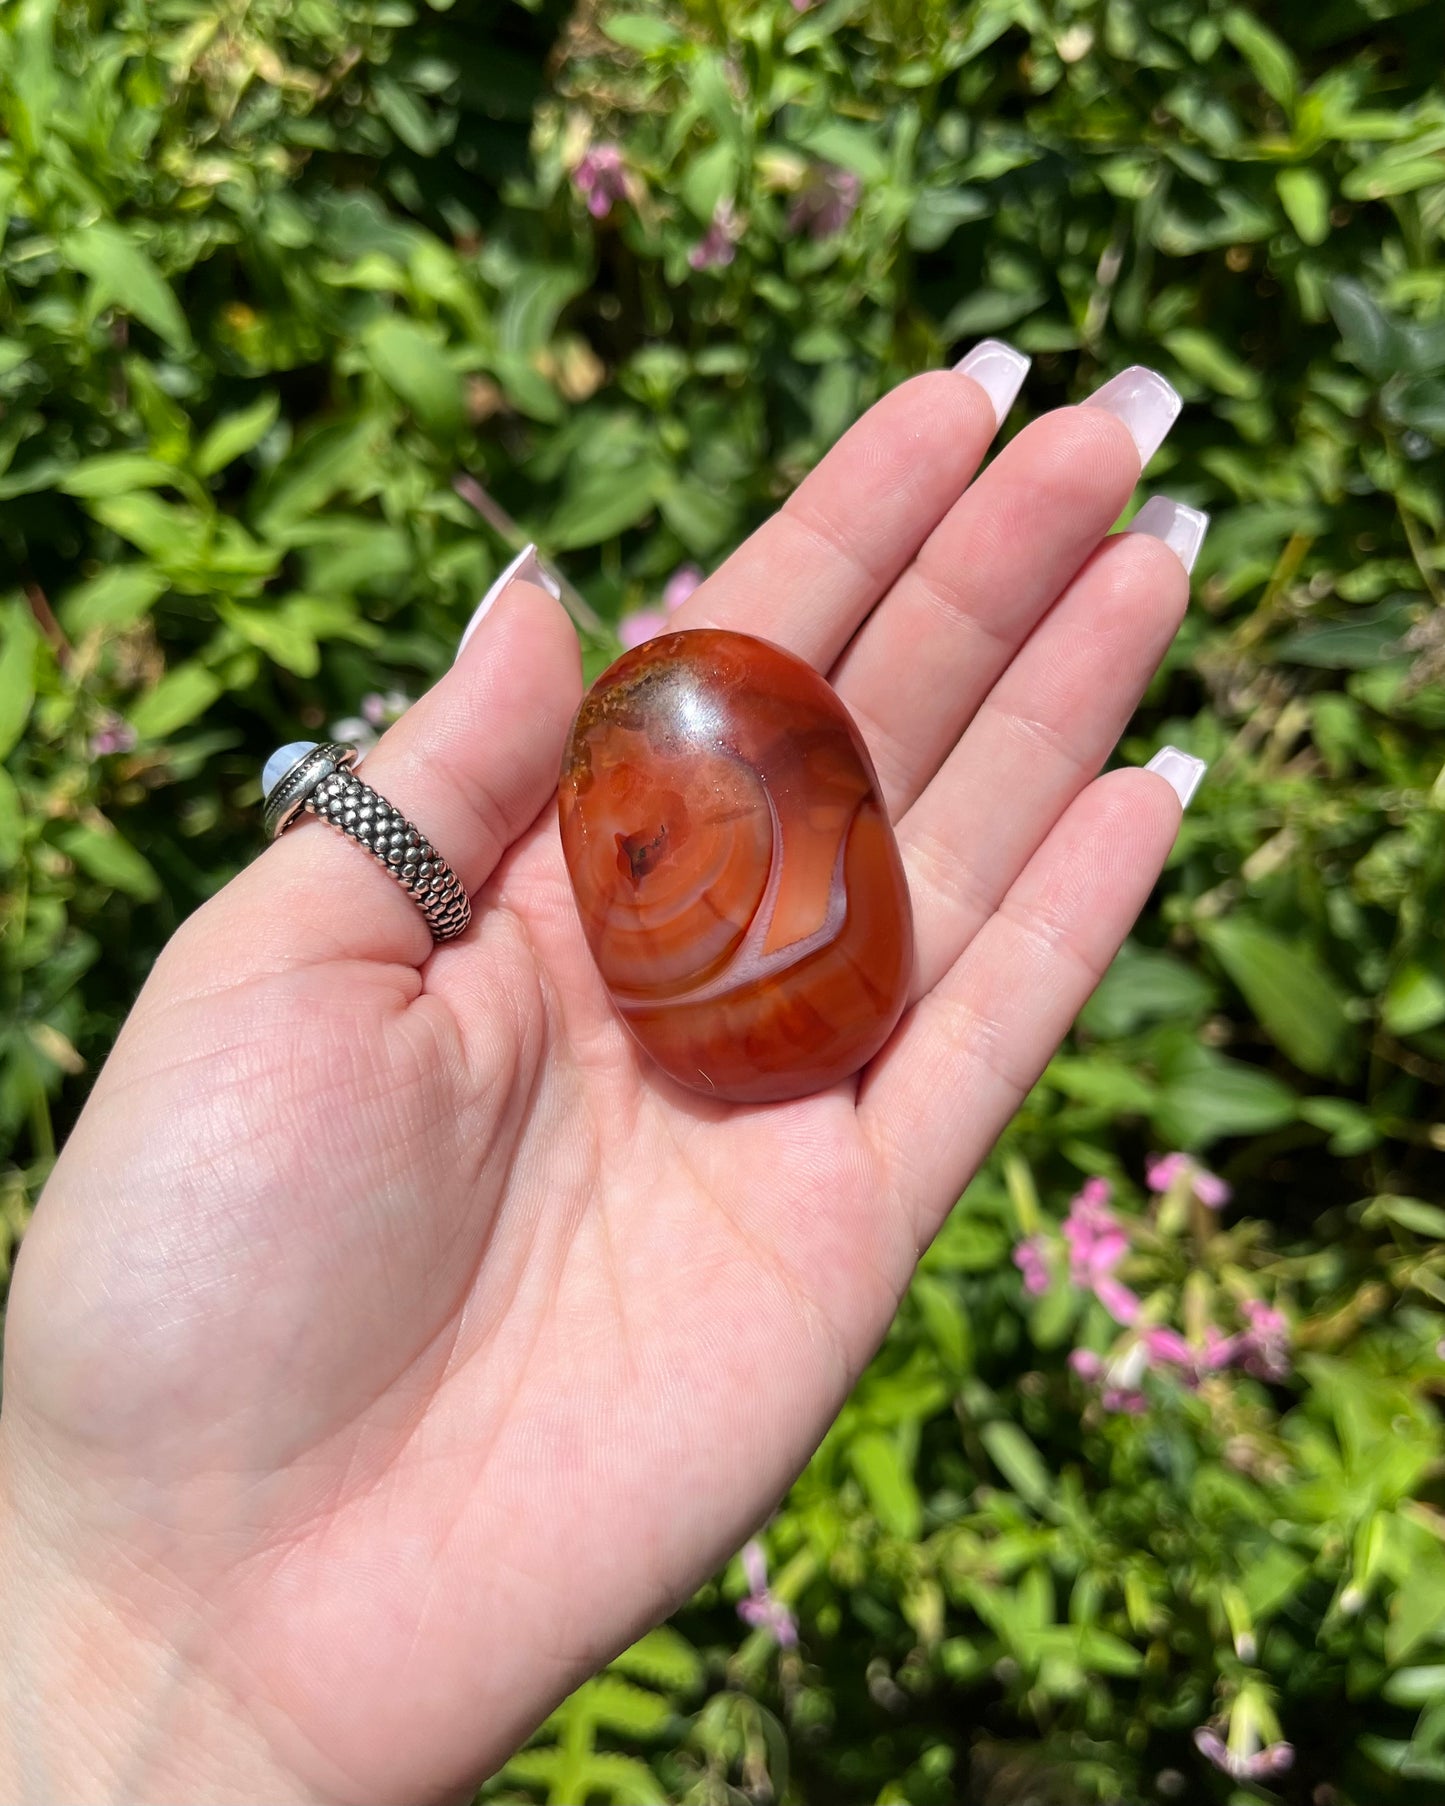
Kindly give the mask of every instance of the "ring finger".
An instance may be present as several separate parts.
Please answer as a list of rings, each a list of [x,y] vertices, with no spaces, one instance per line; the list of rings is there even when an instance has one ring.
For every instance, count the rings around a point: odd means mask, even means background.
[[[843,654],[830,678],[869,743],[891,817],[896,820],[922,791],[1013,656],[1121,512],[1140,474],[1179,412],[1179,397],[1162,376],[1137,365],[1108,382],[1081,406],[1065,408],[1037,420],[1016,437],[943,517]]]
[[[1095,552],[992,689],[946,762],[899,824],[899,838],[914,901],[917,949],[913,998],[927,994],[992,913],[1065,810],[1103,766],[1170,644],[1188,604],[1188,578],[1208,517],[1160,496],[1143,509],[1130,531],[1111,537]]]

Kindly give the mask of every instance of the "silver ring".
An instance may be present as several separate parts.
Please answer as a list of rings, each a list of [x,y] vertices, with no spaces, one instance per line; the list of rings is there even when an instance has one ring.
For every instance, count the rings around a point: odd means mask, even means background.
[[[457,875],[416,826],[353,772],[359,755],[356,746],[338,742],[296,743],[281,748],[267,763],[263,776],[265,829],[268,839],[276,839],[304,813],[315,815],[367,852],[392,876],[423,913],[436,943],[461,935],[471,920],[470,900]]]

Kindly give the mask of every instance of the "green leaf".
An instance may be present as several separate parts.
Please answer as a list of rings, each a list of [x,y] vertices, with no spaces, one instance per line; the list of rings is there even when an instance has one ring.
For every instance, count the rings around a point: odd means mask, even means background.
[[[560,552],[597,544],[639,523],[652,511],[669,475],[657,460],[644,457],[616,468],[589,471],[568,491],[550,523],[545,541]]]
[[[552,1797],[569,1801],[604,1796],[618,1806],[667,1806],[669,1796],[647,1765],[639,1758],[610,1751],[591,1751],[581,1766],[581,1781],[585,1792],[569,1791]]]
[[[1328,1151],[1338,1158],[1348,1158],[1377,1146],[1383,1138],[1382,1131],[1367,1110],[1347,1099],[1331,1096],[1304,1099],[1300,1104],[1298,1114],[1302,1120],[1329,1133]]]
[[[739,173],[739,160],[736,145],[722,139],[690,159],[679,186],[681,197],[698,223],[705,226],[711,223],[719,202],[736,194]]]
[[[663,518],[690,552],[702,558],[722,547],[737,527],[737,510],[732,497],[693,480],[679,480],[663,484],[656,499]]]
[[[961,1373],[969,1367],[972,1346],[968,1319],[961,1298],[953,1285],[927,1272],[915,1274],[908,1295],[917,1309],[942,1360],[950,1372]]]
[[[18,742],[28,720],[35,695],[36,679],[35,664],[40,635],[28,608],[21,600],[13,600],[0,614],[5,636],[0,647],[0,759],[6,757]]]
[[[979,1432],[981,1440],[991,1459],[1017,1495],[1036,1510],[1045,1511],[1056,1485],[1039,1451],[1023,1430],[1008,1420],[1001,1419],[983,1425]]]
[[[1104,1039],[1120,1038],[1155,1020],[1191,1021],[1201,1019],[1215,1003],[1216,991],[1203,974],[1172,955],[1140,949],[1131,941],[1122,948],[1079,1017],[1079,1026],[1091,1035]]]
[[[887,158],[877,132],[867,127],[843,120],[835,119],[804,128],[795,134],[795,142],[818,158],[856,173],[868,184],[881,183],[888,173]]]
[[[248,407],[223,417],[207,433],[195,455],[194,465],[198,475],[209,476],[223,469],[256,445],[270,429],[279,415],[280,397],[273,392],[262,396]]]
[[[1412,1197],[1387,1194],[1373,1198],[1363,1214],[1365,1223],[1373,1223],[1384,1218],[1416,1234],[1435,1240],[1445,1240],[1445,1208]]]
[[[1225,1136],[1261,1133],[1291,1122],[1298,1112],[1295,1097],[1288,1087],[1271,1074],[1238,1061],[1228,1060],[1205,1048],[1197,1048],[1193,1060],[1182,1064],[1163,1086],[1153,1114],[1155,1126],[1163,1140],[1191,1150],[1201,1149]]]
[[[166,577],[149,565],[134,563],[114,566],[66,593],[59,606],[60,619],[71,634],[82,635],[98,627],[123,628],[142,618],[168,587]]]
[[[916,1540],[922,1528],[923,1508],[913,1478],[905,1465],[895,1440],[877,1431],[864,1431],[854,1437],[848,1446],[848,1461],[881,1525],[894,1535],[909,1541]]]
[[[7,770],[0,764],[0,871],[5,871],[19,860],[24,841],[25,816],[19,791]]]
[[[106,497],[120,495],[135,490],[175,484],[180,474],[174,467],[141,454],[121,451],[82,459],[70,467],[58,486],[64,493],[79,497]]]
[[[1284,636],[1274,646],[1274,657],[1284,663],[1322,669],[1365,670],[1386,662],[1399,650],[1400,641],[1414,623],[1416,612],[1413,603],[1387,603],[1374,610],[1360,610],[1348,619],[1307,624]]]
[[[1302,242],[1311,246],[1321,245],[1330,234],[1330,190],[1323,177],[1314,169],[1301,166],[1281,171],[1276,179],[1276,185],[1286,214]]]
[[[655,1737],[668,1729],[675,1715],[668,1701],[655,1693],[635,1685],[617,1674],[603,1673],[585,1684],[579,1691],[586,1712],[599,1725],[628,1737]]]
[[[609,1667],[664,1688],[671,1694],[688,1695],[698,1692],[705,1683],[706,1667],[703,1659],[689,1641],[672,1627],[663,1625],[649,1632],[614,1659]]]
[[[1409,324],[1401,328],[1406,348],[1406,368],[1414,374],[1429,375],[1445,369],[1445,319],[1426,322]]]
[[[1381,199],[1429,187],[1436,187],[1445,182],[1439,157],[1410,157],[1391,153],[1373,160],[1348,174],[1340,185],[1345,198],[1356,200]]]
[[[334,422],[309,435],[290,453],[266,483],[255,520],[257,531],[266,539],[281,538],[303,521],[307,521],[340,491],[360,485],[373,468],[379,426],[373,416],[364,415],[357,419]]]
[[[1439,439],[1445,439],[1445,380],[1433,377],[1412,379],[1385,396],[1386,409],[1401,424]]]
[[[1260,1626],[1293,1597],[1309,1576],[1310,1565],[1307,1559],[1284,1543],[1272,1540],[1261,1549],[1259,1554],[1244,1564],[1239,1571],[1239,1588],[1253,1621]]]
[[[1232,7],[1225,13],[1222,23],[1223,31],[1249,65],[1262,87],[1285,108],[1292,106],[1299,88],[1299,68],[1293,54],[1283,41],[1243,7]]]
[[[1088,1672],[1125,1677],[1137,1674],[1143,1666],[1143,1655],[1138,1649],[1121,1638],[1094,1625],[1083,1625],[1075,1631],[1078,1662]]]
[[[172,291],[149,258],[123,230],[107,222],[100,222],[65,236],[61,242],[62,255],[71,266],[91,278],[91,305],[96,312],[111,304],[145,324],[176,351],[187,351],[191,342],[189,328]]]
[[[1348,996],[1330,973],[1301,944],[1240,919],[1200,924],[1200,935],[1246,999],[1259,1022],[1282,1052],[1299,1068],[1316,1076],[1346,1076],[1355,1061],[1353,1028],[1348,1009]]]
[[[1056,1056],[1042,1076],[1043,1083],[1079,1102],[1097,1106],[1119,1115],[1147,1113],[1158,1095],[1155,1086],[1126,1064],[1095,1052],[1086,1058],[1064,1055]]]
[[[1329,308],[1342,338],[1346,357],[1376,381],[1383,381],[1403,367],[1407,348],[1400,330],[1361,282],[1353,278],[1335,277],[1327,286],[1326,295]]]
[[[315,636],[294,610],[286,608],[229,604],[222,610],[222,617],[248,641],[276,663],[302,677],[313,677],[320,668],[320,653]]]
[[[938,250],[952,235],[959,225],[985,217],[993,211],[994,203],[988,194],[980,188],[959,187],[947,189],[924,189],[917,197],[909,213],[907,231],[908,244],[914,249],[927,252]]]
[[[211,706],[222,692],[222,685],[214,675],[199,663],[191,662],[179,666],[165,675],[130,711],[130,723],[139,738],[149,740],[162,739],[193,720]]]
[[[173,568],[200,560],[204,554],[208,527],[194,509],[163,502],[149,492],[139,491],[95,500],[89,511],[106,526],[164,566]]]
[[[566,305],[587,287],[587,275],[577,266],[554,264],[523,264],[510,274],[496,325],[499,351],[525,360],[547,345],[555,333],[559,316]]]
[[[399,317],[386,317],[376,323],[365,336],[365,349],[377,373],[433,437],[445,441],[456,437],[464,421],[461,380],[436,338],[413,322]]]
[[[675,47],[686,41],[677,28],[663,18],[641,13],[618,14],[604,21],[603,28],[606,35],[621,46],[644,54]]]
[[[86,823],[73,823],[61,827],[55,834],[56,845],[88,876],[141,902],[154,901],[160,894],[160,883],[150,863],[111,826],[103,828]]]
[[[1438,964],[1411,962],[1398,970],[1387,987],[1381,1009],[1382,1020],[1391,1033],[1405,1037],[1422,1033],[1445,1021],[1445,977]]]
[[[561,1772],[563,1761],[562,1751],[554,1747],[540,1747],[521,1750],[510,1757],[501,1772],[502,1778],[541,1788],[550,1788]]]
[[[1445,1664],[1433,1664],[1424,1666],[1402,1669],[1387,1677],[1381,1689],[1381,1696],[1388,1704],[1416,1709],[1445,1700]]]
[[[1385,1656],[1391,1666],[1400,1666],[1425,1643],[1440,1639],[1445,1630],[1445,1557],[1438,1556],[1413,1564],[1409,1584],[1398,1589],[1391,1600],[1389,1621],[1385,1636]]]
[[[1180,328],[1163,335],[1163,343],[1184,369],[1222,394],[1236,399],[1249,399],[1259,395],[1262,385],[1261,375],[1229,351],[1211,333],[1191,328]]]
[[[410,535],[402,529],[354,515],[334,514],[318,525],[316,537],[308,541],[302,558],[306,587],[313,591],[347,594],[391,586],[414,570],[418,552]]]
[[[442,145],[443,137],[439,121],[416,94],[389,75],[379,74],[373,77],[371,84],[378,111],[406,147],[421,157],[433,157]]]

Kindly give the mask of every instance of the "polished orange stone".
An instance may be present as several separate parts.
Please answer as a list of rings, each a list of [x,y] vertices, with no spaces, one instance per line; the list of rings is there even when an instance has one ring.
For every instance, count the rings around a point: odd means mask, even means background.
[[[819,1091],[861,1068],[884,1043],[903,1009],[913,958],[912,918],[904,871],[864,741],[834,691],[808,664],[766,641],[723,631],[695,630],[656,637],[623,656],[589,689],[575,719],[558,790],[562,845],[586,939],[615,1007],[643,1049],[676,1080],[699,1091],[730,1100],[772,1101]]]

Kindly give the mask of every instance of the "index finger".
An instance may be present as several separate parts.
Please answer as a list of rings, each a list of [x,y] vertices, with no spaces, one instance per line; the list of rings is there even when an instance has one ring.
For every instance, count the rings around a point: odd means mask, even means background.
[[[677,628],[716,627],[755,635],[780,644],[826,673],[879,598],[886,593],[970,482],[1022,382],[1029,360],[998,341],[983,341],[951,370],[926,373],[907,380],[868,410],[809,474],[773,517],[744,543],[673,617]]]

